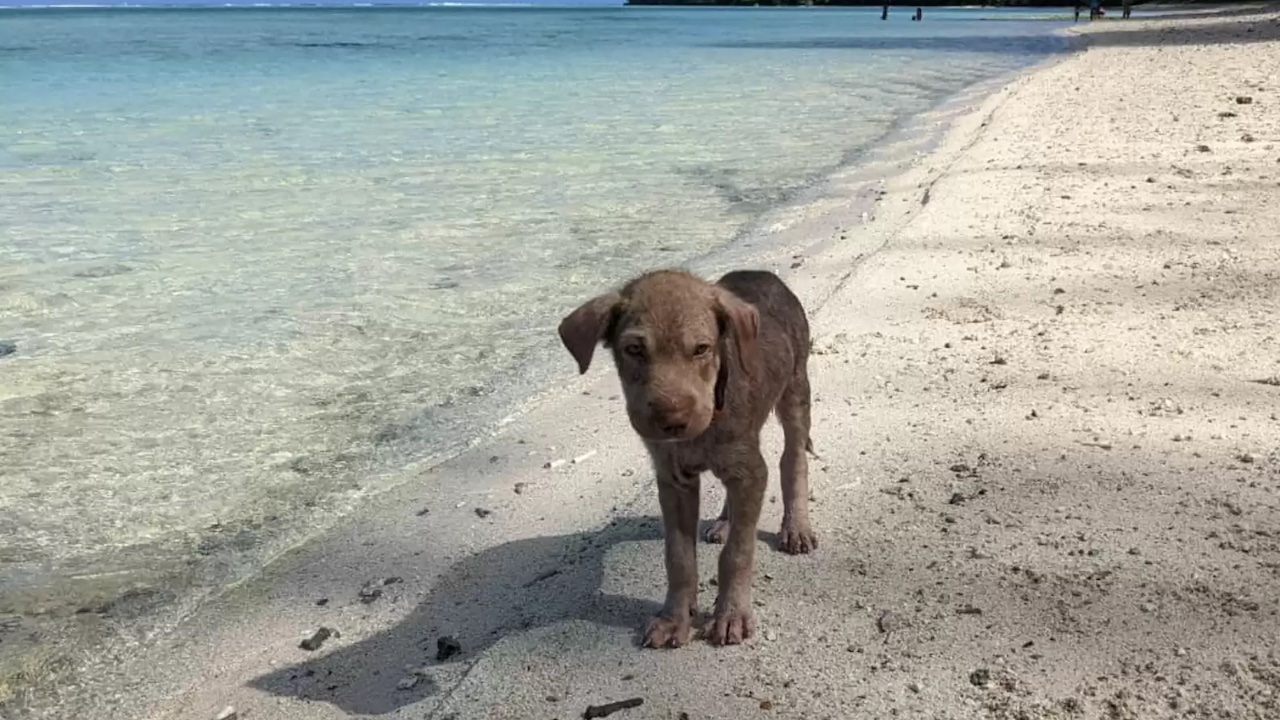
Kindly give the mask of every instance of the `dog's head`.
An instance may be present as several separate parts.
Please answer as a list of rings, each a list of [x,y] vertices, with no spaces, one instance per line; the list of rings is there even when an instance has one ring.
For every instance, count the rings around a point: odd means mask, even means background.
[[[748,373],[749,361],[754,353],[759,320],[756,308],[727,290],[683,271],[665,270],[646,274],[628,283],[620,292],[607,293],[589,300],[561,321],[558,334],[584,374],[590,366],[596,344],[602,343],[611,348],[624,393],[630,423],[640,436],[652,442],[687,440],[701,435],[711,425],[716,408],[716,384],[721,371],[734,357],[741,370]]]

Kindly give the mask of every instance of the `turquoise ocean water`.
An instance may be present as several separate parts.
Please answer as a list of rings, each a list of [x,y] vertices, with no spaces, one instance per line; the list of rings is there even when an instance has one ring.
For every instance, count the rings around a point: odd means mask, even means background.
[[[91,598],[173,581],[218,582],[246,571],[313,522],[337,515],[393,480],[407,464],[445,453],[574,370],[555,337],[555,322],[581,299],[646,267],[679,263],[729,247],[761,215],[864,151],[895,126],[971,84],[1025,66],[1062,47],[1052,24],[1009,13],[928,9],[924,23],[909,23],[905,8],[883,23],[875,10],[436,8],[0,9],[0,342],[10,342],[0,373],[0,612],[71,611]]]

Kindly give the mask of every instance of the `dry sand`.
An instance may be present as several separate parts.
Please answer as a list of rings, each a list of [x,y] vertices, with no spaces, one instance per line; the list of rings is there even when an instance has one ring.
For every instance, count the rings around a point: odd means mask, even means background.
[[[577,394],[544,403],[480,449],[438,467],[167,634],[123,655],[97,657],[86,685],[35,698],[47,717],[205,719],[230,706],[252,720],[344,718],[573,718],[591,705],[639,696],[645,703],[613,718],[1280,718],[1280,421],[1280,299],[1280,17],[1257,12],[1191,19],[1099,23],[1088,30],[1090,49],[1014,81],[956,120],[942,146],[890,182],[869,224],[850,200],[782,233],[832,241],[785,275],[813,309],[815,410],[814,521],[823,545],[812,557],[791,558],[761,547],[756,585],[758,637],[745,647],[640,651],[636,633],[664,593],[656,497],[641,447],[628,430],[608,363],[598,363]],[[319,625],[341,632],[314,652],[297,647]],[[462,652],[442,663],[434,658],[439,636],[456,636]],[[768,504],[761,543],[770,543],[782,508]],[[715,549],[701,546],[702,575],[714,577]],[[718,508],[718,488],[707,480],[704,517]],[[780,432],[770,427],[767,451],[776,459]],[[358,596],[366,582],[382,594],[366,604]]]

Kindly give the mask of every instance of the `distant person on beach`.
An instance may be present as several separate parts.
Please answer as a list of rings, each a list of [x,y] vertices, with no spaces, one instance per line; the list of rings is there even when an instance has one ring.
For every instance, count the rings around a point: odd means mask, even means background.
[[[1130,19],[1131,12],[1132,0],[1123,0],[1123,19]]]
[[[913,21],[922,21],[923,15],[923,11],[921,7],[917,7],[917,8],[912,18]]]
[[[1090,21],[1097,19],[1101,16],[1101,7],[1100,0],[1090,0]]]
[[[1074,0],[1074,22],[1078,22],[1081,14],[1082,0]]]
[[[887,20],[889,9],[889,5],[883,5],[882,11],[881,20]]]

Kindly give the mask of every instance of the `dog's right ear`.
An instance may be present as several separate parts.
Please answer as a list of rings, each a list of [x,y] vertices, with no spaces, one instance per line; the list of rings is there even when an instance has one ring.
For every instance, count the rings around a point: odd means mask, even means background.
[[[578,363],[580,374],[585,374],[590,365],[596,345],[605,338],[610,326],[615,319],[622,300],[621,295],[615,292],[598,296],[585,303],[562,320],[558,330],[562,342]]]

